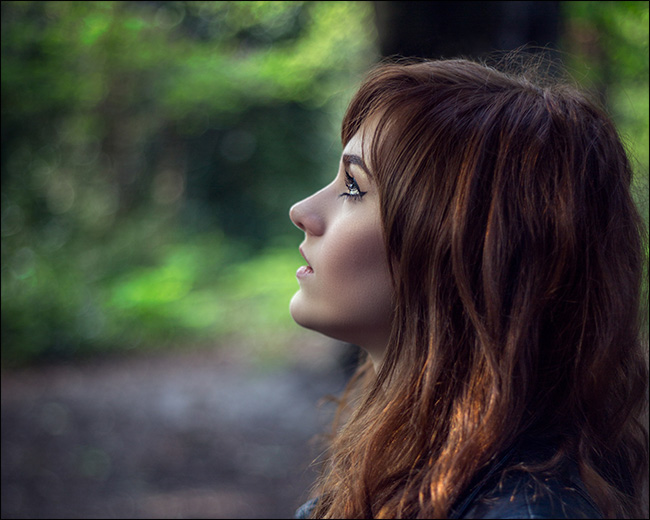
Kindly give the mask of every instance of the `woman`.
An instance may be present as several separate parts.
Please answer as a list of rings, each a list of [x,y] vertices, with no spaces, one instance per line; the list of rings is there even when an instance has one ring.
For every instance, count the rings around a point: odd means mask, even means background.
[[[349,385],[352,398],[339,405],[348,418],[333,438],[313,499],[296,513],[299,518],[508,518],[635,517],[643,514],[648,457],[647,428],[647,364],[640,335],[644,228],[630,194],[631,168],[613,125],[603,111],[572,87],[542,83],[466,60],[443,60],[381,65],[368,75],[349,105],[342,124],[343,153],[336,178],[328,186],[290,208],[291,220],[306,233],[300,250],[309,264],[297,270],[300,288],[290,303],[291,314],[298,324],[363,348],[368,358]]]

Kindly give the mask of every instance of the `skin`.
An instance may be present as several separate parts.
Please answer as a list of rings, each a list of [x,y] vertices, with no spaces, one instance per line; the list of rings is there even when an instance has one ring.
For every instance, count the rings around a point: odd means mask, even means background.
[[[369,139],[363,139],[364,126],[343,149],[336,177],[331,183],[309,197],[293,205],[290,211],[290,218],[295,225],[306,233],[300,249],[314,272],[298,278],[300,288],[291,300],[290,311],[294,320],[300,325],[339,340],[360,346],[368,352],[377,370],[389,336],[392,311],[392,290],[379,213],[379,197],[375,183],[363,165],[355,164],[354,156],[361,159],[369,147]],[[360,198],[340,195],[345,193],[353,195],[364,193]]]

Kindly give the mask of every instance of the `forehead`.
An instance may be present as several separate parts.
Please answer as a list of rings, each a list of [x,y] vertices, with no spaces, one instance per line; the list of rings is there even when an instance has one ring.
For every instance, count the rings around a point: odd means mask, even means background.
[[[348,142],[345,147],[343,153],[357,155],[363,158],[367,161],[370,156],[370,149],[379,118],[378,115],[373,115],[364,121],[364,122],[359,129]]]

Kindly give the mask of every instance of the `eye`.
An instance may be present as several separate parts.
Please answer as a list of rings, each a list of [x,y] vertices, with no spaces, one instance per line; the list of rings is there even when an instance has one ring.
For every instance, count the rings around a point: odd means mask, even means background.
[[[346,171],[345,173],[346,179],[345,184],[348,192],[343,193],[339,196],[344,196],[355,200],[359,200],[367,193],[361,191],[355,179]]]

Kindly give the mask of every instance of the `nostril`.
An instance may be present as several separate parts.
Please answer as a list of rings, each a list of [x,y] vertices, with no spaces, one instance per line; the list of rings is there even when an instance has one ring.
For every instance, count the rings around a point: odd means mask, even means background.
[[[289,213],[290,220],[299,228],[304,231],[306,231],[302,222],[302,217],[299,208],[300,203],[296,203],[290,208]]]

